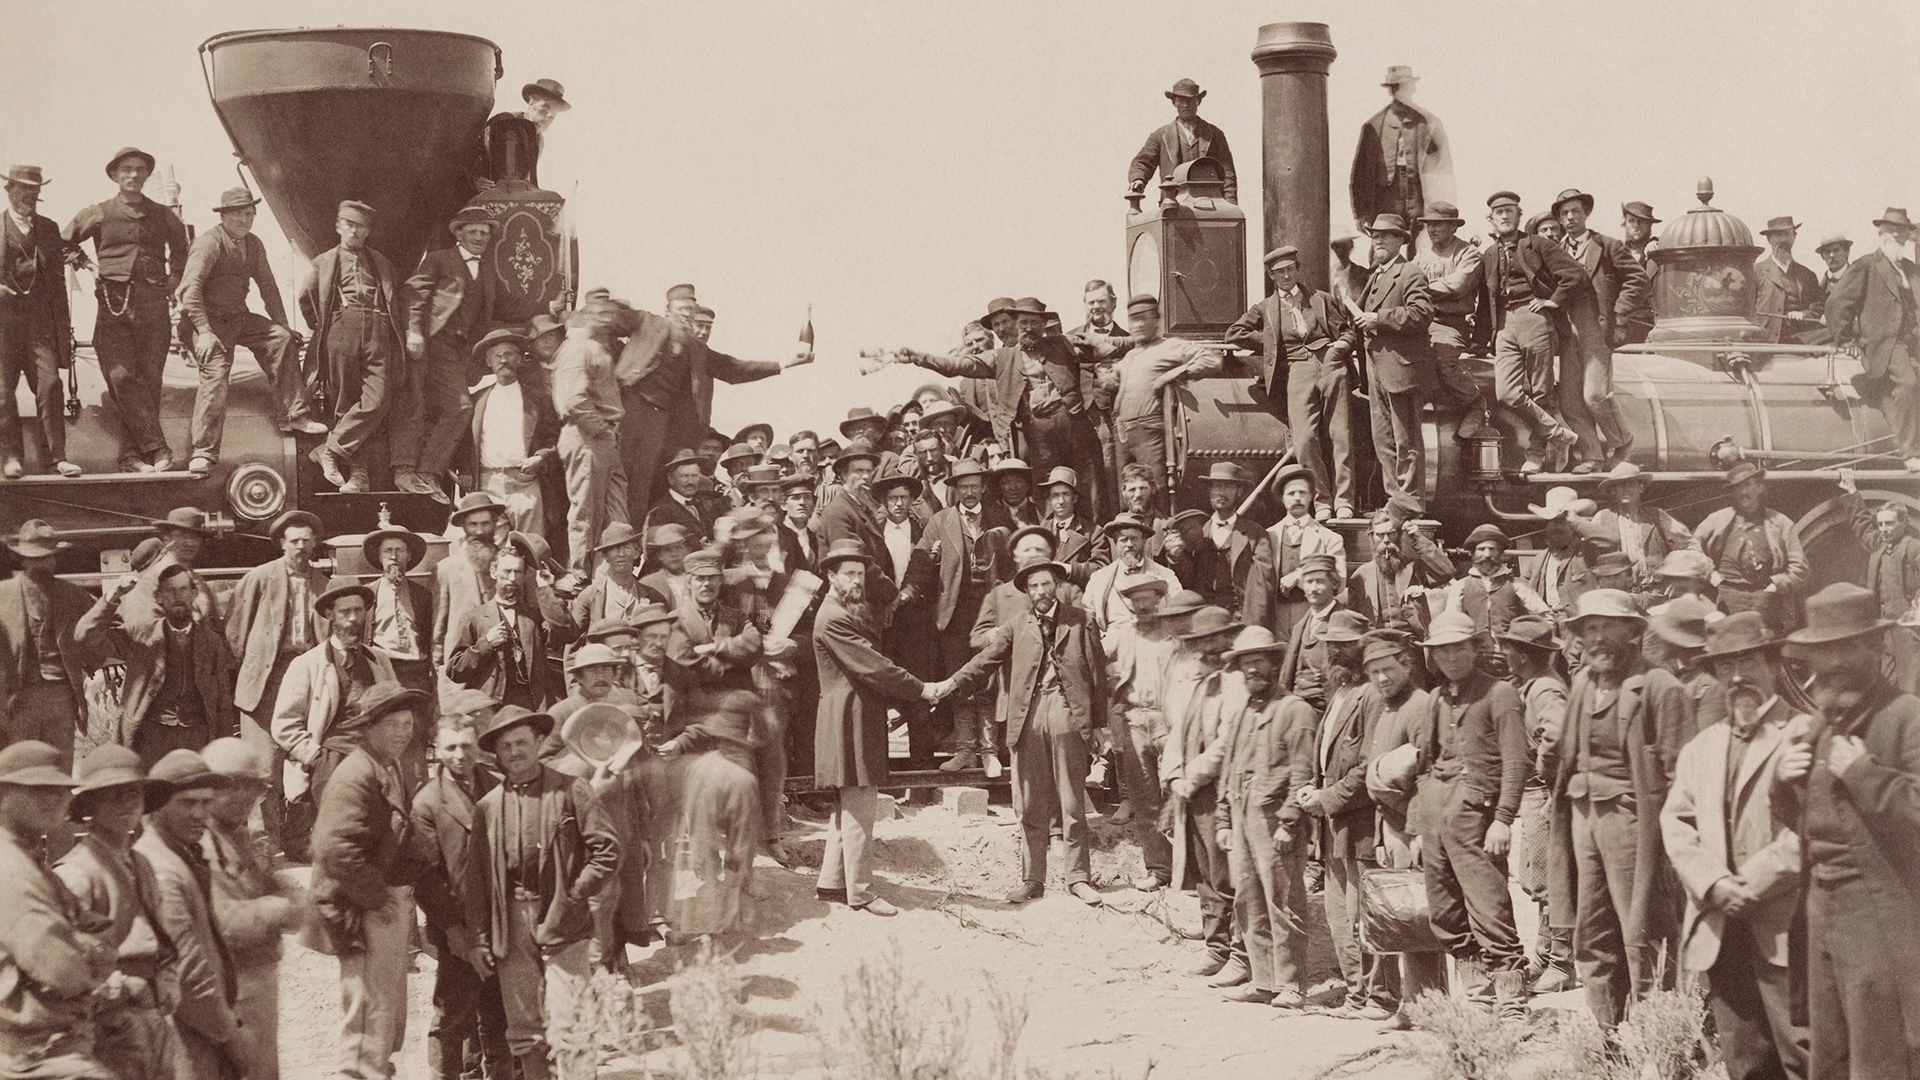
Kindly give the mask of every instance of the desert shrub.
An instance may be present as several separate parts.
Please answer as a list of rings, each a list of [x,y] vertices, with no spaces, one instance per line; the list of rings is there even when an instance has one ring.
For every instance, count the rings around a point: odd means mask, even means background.
[[[822,1047],[833,1076],[847,1080],[955,1080],[963,1075],[968,1010],[964,1001],[932,992],[910,974],[897,942],[887,950],[860,960],[844,978],[840,1016],[822,1016],[819,1028],[826,1036]]]
[[[1419,1038],[1431,1046],[1430,1075],[1436,1080],[1504,1080],[1516,1062],[1528,1030],[1522,1022],[1500,1018],[1497,1013],[1436,991],[1429,991],[1407,1006],[1410,1016],[1419,1029]]]

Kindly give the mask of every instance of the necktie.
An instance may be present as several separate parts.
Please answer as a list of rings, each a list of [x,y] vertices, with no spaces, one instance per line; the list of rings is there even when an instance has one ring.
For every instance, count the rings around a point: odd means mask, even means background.
[[[410,606],[403,583],[390,583],[393,595],[395,627],[400,639],[411,647],[417,646],[413,619],[409,610]]]
[[[289,607],[292,624],[290,638],[292,649],[296,652],[304,652],[311,647],[310,632],[311,626],[308,614],[311,608],[309,593],[309,584],[304,574],[290,574]]]

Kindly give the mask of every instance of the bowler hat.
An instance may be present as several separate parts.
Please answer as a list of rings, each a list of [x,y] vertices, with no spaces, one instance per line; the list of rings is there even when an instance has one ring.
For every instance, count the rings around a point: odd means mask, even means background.
[[[1557,216],[1559,208],[1564,204],[1571,201],[1579,201],[1584,211],[1590,214],[1595,204],[1594,196],[1572,188],[1561,191],[1554,200],[1549,209],[1552,214]]]
[[[601,551],[639,541],[639,534],[629,522],[618,521],[609,524],[602,532],[594,551]]]
[[[249,208],[257,205],[261,201],[243,186],[225,190],[222,194],[219,205],[213,208],[216,213]]]
[[[864,461],[877,466],[880,459],[878,454],[868,448],[866,443],[857,441],[833,459],[836,475],[844,475],[847,468],[857,461]]]
[[[774,430],[772,425],[764,423],[752,423],[739,430],[735,435],[733,441],[737,443],[747,443],[751,435],[757,432],[763,435],[768,443],[772,444],[774,440]]]
[[[1600,483],[1602,490],[1611,485],[1629,483],[1647,483],[1648,479],[1639,466],[1629,461],[1621,461],[1612,467]]]
[[[1806,626],[1785,637],[1785,642],[1792,645],[1814,645],[1839,641],[1883,631],[1895,623],[1879,616],[1878,601],[1874,593],[1857,584],[1841,581],[1827,586],[1810,596],[1805,603]]]
[[[1655,577],[1695,580],[1705,583],[1710,580],[1715,568],[1712,558],[1695,549],[1676,549],[1667,554],[1655,571]]]
[[[989,301],[986,312],[978,321],[983,325],[989,325],[993,318],[1002,313],[1013,313],[1015,302],[1012,297],[999,297]]]
[[[155,166],[155,158],[150,154],[133,147],[123,147],[111,157],[105,168],[106,175],[110,176],[121,161],[129,157],[136,157],[143,160],[150,172]]]
[[[333,606],[338,600],[348,596],[359,596],[370,606],[375,602],[375,596],[372,589],[352,578],[344,577],[335,577],[330,580],[320,594],[313,599],[313,606],[316,614],[327,619]]]
[[[1046,570],[1054,574],[1057,583],[1065,583],[1068,579],[1069,572],[1066,566],[1056,561],[1046,560],[1029,564],[1018,569],[1011,578],[1015,588],[1024,592],[1030,577],[1035,571]]]
[[[471,204],[460,209],[448,222],[447,227],[449,231],[457,236],[461,228],[468,225],[485,225],[493,229],[497,224],[484,208]]]
[[[1544,651],[1558,651],[1563,643],[1555,636],[1553,623],[1547,619],[1531,615],[1522,615],[1511,620],[1506,631],[1496,636],[1501,640]]]
[[[474,360],[483,362],[494,345],[505,343],[516,344],[524,353],[531,343],[530,338],[510,328],[498,328],[487,333],[471,348],[470,357]]]
[[[1631,201],[1621,205],[1623,214],[1643,220],[1653,224],[1659,224],[1661,220],[1654,216],[1652,208],[1643,201]]]
[[[653,528],[647,535],[646,546],[650,549],[669,547],[675,544],[688,543],[692,538],[691,533],[682,525],[675,523],[666,523]]]
[[[1550,521],[1569,516],[1590,516],[1598,509],[1593,500],[1580,497],[1574,488],[1563,486],[1554,486],[1547,491],[1544,504],[1528,504],[1528,511],[1538,517]]]
[[[989,471],[997,475],[1003,474],[1020,473],[1031,476],[1031,467],[1021,459],[1013,457],[1003,457],[992,465]]]
[[[911,497],[917,498],[923,490],[923,482],[917,477],[895,471],[891,471],[871,481],[870,489],[876,497],[882,496],[890,489],[897,487],[907,488]]]
[[[1727,470],[1725,480],[1728,486],[1733,486],[1753,478],[1764,478],[1766,474],[1764,467],[1752,460],[1744,459],[1736,462]]]
[[[1877,226],[1889,225],[1905,229],[1912,229],[1914,224],[1909,217],[1906,208],[1888,207],[1882,217],[1876,219],[1871,223]]]
[[[1130,313],[1136,313],[1150,311],[1159,311],[1159,299],[1151,294],[1135,294],[1128,302],[1127,309]]]
[[[1763,616],[1758,611],[1742,611],[1705,626],[1705,658],[1709,660],[1745,654],[1777,647],[1781,642],[1771,638]]]
[[[1770,218],[1766,227],[1758,231],[1763,235],[1786,232],[1797,232],[1800,226],[1790,215]]]
[[[1199,607],[1194,613],[1189,631],[1180,635],[1180,639],[1186,641],[1196,641],[1228,633],[1237,633],[1245,624],[1239,622],[1224,608],[1212,605]]]
[[[1691,650],[1700,649],[1706,644],[1708,624],[1724,618],[1712,604],[1697,596],[1689,595],[1672,599],[1648,618],[1649,631],[1669,644],[1682,649]]]
[[[1404,238],[1410,236],[1406,223],[1402,215],[1391,213],[1383,213],[1376,216],[1373,222],[1364,230],[1370,235],[1381,233],[1394,233]]]
[[[819,570],[824,573],[831,573],[841,562],[856,561],[869,565],[873,562],[858,539],[845,539],[833,542],[819,561]]]
[[[1058,535],[1050,528],[1040,525],[1028,525],[1015,530],[1008,539],[1007,546],[1008,550],[1014,548],[1024,538],[1030,535],[1036,535],[1041,537],[1046,541],[1050,552],[1058,550]]]
[[[758,744],[752,733],[754,716],[760,707],[760,700],[756,694],[747,690],[734,690],[724,695],[715,710],[687,729],[702,739],[733,745],[738,748],[750,750],[756,748]]]
[[[1522,204],[1518,193],[1506,190],[1501,190],[1494,193],[1488,197],[1487,204],[1490,210],[1508,205],[1518,207]]]
[[[34,739],[10,744],[0,751],[0,784],[27,787],[59,787],[71,790],[75,785],[73,777],[59,767],[59,752],[49,744]]]
[[[1196,590],[1180,589],[1170,594],[1157,613],[1162,618],[1174,617],[1194,614],[1206,606],[1204,598]]]
[[[610,647],[602,643],[591,642],[575,649],[567,659],[565,665],[565,671],[569,674],[587,667],[625,664],[624,660],[613,652]]]
[[[1461,611],[1449,610],[1434,617],[1429,626],[1427,638],[1418,643],[1424,647],[1435,647],[1471,641],[1475,638],[1475,626],[1473,618]]]
[[[1510,541],[1504,532],[1498,527],[1490,523],[1483,523],[1472,530],[1468,535],[1465,541],[1465,547],[1470,552],[1481,543],[1490,541],[1498,543],[1503,550],[1510,546]]]
[[[367,203],[355,200],[344,200],[338,204],[337,213],[337,218],[351,221],[369,226],[373,224],[376,213],[375,209]]]
[[[1465,224],[1465,219],[1459,215],[1457,207],[1453,203],[1442,201],[1436,201],[1428,205],[1420,220],[1424,222],[1450,222],[1456,224]]]
[[[1143,536],[1151,536],[1153,532],[1153,525],[1140,515],[1130,512],[1121,512],[1103,526],[1102,531],[1104,535],[1111,537],[1122,531],[1130,529],[1139,531]]]
[[[401,539],[408,549],[408,562],[405,569],[410,571],[418,565],[426,554],[427,544],[424,538],[413,532],[396,526],[388,526],[367,534],[362,543],[362,554],[368,564],[377,568],[380,564],[378,555],[381,544],[388,539]]]
[[[9,169],[5,179],[5,183],[38,188],[51,182],[44,177],[41,167],[26,165],[12,165]]]
[[[1361,641],[1370,628],[1371,620],[1363,613],[1344,608],[1336,610],[1329,616],[1326,630],[1320,636],[1320,641],[1336,643],[1349,643]]]
[[[572,106],[564,97],[564,86],[553,79],[541,78],[523,86],[522,91],[523,101],[530,101],[535,96],[543,97],[555,103],[559,112],[569,110]]]
[[[1208,472],[1202,479],[1206,483],[1227,482],[1246,484],[1251,482],[1251,478],[1245,469],[1236,463],[1229,461],[1217,461],[1211,465]]]
[[[1569,627],[1575,627],[1588,618],[1605,617],[1631,620],[1644,625],[1648,619],[1631,594],[1623,590],[1608,588],[1594,588],[1581,593],[1574,601],[1572,615],[1565,621]]]
[[[1419,81],[1409,65],[1391,65],[1388,70],[1385,79],[1381,85],[1388,87]]]
[[[1252,625],[1244,628],[1236,635],[1232,647],[1223,654],[1223,660],[1230,664],[1242,656],[1283,651],[1286,647],[1286,643],[1279,641],[1270,629],[1264,626]]]
[[[851,429],[863,424],[880,423],[883,427],[887,422],[887,418],[879,414],[873,409],[863,406],[850,409],[845,420],[839,424],[839,430],[843,436],[850,438],[854,437]]]
[[[274,519],[269,528],[269,536],[279,539],[286,529],[294,525],[304,525],[312,529],[317,536],[323,529],[323,524],[318,516],[308,511],[300,510],[290,510],[283,513]]]
[[[1064,485],[1076,491],[1078,487],[1078,478],[1076,473],[1072,468],[1065,466],[1056,466],[1050,470],[1046,480],[1040,486],[1043,490],[1058,485]]]
[[[1299,259],[1299,249],[1293,245],[1282,245],[1267,252],[1263,257],[1263,266],[1270,267],[1281,261],[1291,260],[1297,263]]]
[[[1816,254],[1823,253],[1830,248],[1836,247],[1851,248],[1852,242],[1844,234],[1834,233],[1825,237],[1815,249]]]
[[[1170,89],[1165,92],[1165,96],[1170,99],[1177,97],[1186,97],[1203,98],[1205,94],[1194,80],[1187,78],[1182,78],[1174,83]]]
[[[144,805],[146,811],[151,812],[165,805],[175,795],[183,791],[225,786],[225,778],[214,772],[199,752],[190,749],[180,748],[168,752],[149,769]]]
[[[472,492],[462,497],[454,509],[449,515],[449,524],[459,524],[470,514],[481,511],[499,512],[505,508],[493,496],[485,492]]]
[[[514,728],[523,726],[531,728],[538,740],[544,740],[555,725],[552,716],[543,712],[535,712],[520,706],[510,704],[504,706],[497,711],[477,740],[481,749],[491,753],[499,738],[506,732]]]
[[[152,524],[155,529],[161,530],[174,529],[192,532],[209,537],[215,534],[207,525],[207,514],[202,510],[192,507],[179,507],[170,511],[164,519],[153,520]]]
[[[16,539],[5,541],[5,546],[19,556],[26,558],[43,558],[53,556],[59,551],[71,547],[69,543],[57,539],[57,533],[48,522],[33,518],[23,523]]]
[[[612,762],[625,750],[645,745],[642,729],[631,712],[617,705],[600,702],[585,705],[573,712],[561,727],[561,737],[567,747],[582,758],[597,765]]]
[[[1312,488],[1317,489],[1317,483],[1311,471],[1303,465],[1295,464],[1285,468],[1276,476],[1273,489],[1283,493],[1288,485],[1296,480],[1306,480]]]
[[[237,737],[227,736],[210,741],[200,752],[203,759],[211,770],[229,781],[250,781],[263,784],[271,782],[274,770],[268,754]]]
[[[362,693],[353,711],[339,721],[333,730],[344,733],[361,730],[370,727],[387,716],[402,710],[415,710],[418,717],[431,700],[426,692],[408,687],[398,681],[384,680],[375,683]]]

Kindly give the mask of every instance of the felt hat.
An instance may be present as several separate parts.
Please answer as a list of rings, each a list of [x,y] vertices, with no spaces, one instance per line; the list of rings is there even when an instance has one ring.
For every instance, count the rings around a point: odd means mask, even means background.
[[[1662,220],[1655,217],[1651,206],[1643,201],[1631,201],[1621,205],[1623,215],[1634,217],[1653,224],[1658,224]]]
[[[418,720],[431,700],[426,692],[408,687],[396,681],[378,681],[363,692],[354,710],[339,720],[334,730],[341,733],[357,731],[370,727],[390,714],[403,710],[414,710]]]
[[[1839,247],[1850,249],[1853,242],[1843,234],[1835,233],[1825,237],[1815,249],[1817,254],[1823,253],[1830,248]]]
[[[303,525],[312,529],[317,537],[323,530],[322,521],[317,515],[305,510],[291,510],[282,513],[274,519],[269,528],[269,536],[278,540],[287,528],[297,525]]]
[[[1186,522],[1205,522],[1210,517],[1209,512],[1195,508],[1189,508],[1177,512],[1168,520],[1168,528],[1177,528]]]
[[[1522,615],[1513,619],[1505,632],[1497,635],[1497,639],[1542,651],[1559,651],[1563,643],[1556,637],[1553,623],[1548,619],[1531,615]]]
[[[638,531],[628,522],[616,521],[608,525],[600,534],[599,541],[593,550],[601,551],[627,544],[638,543],[640,539]]]
[[[1193,590],[1181,589],[1171,593],[1157,613],[1162,617],[1173,617],[1193,614],[1207,606],[1201,594]]]
[[[1796,645],[1814,645],[1845,640],[1882,631],[1895,624],[1879,616],[1878,600],[1872,592],[1857,584],[1842,581],[1826,586],[1808,598],[1805,603],[1806,626],[1785,637],[1785,643]]]
[[[496,229],[497,224],[484,208],[474,205],[469,205],[461,208],[446,224],[449,232],[457,236],[461,228],[470,225],[483,225]]]
[[[703,464],[700,456],[694,449],[685,448],[678,451],[661,469],[662,475],[670,474],[675,469],[688,464],[697,465]]]
[[[1388,213],[1383,213],[1378,215],[1365,230],[1369,236],[1380,233],[1393,233],[1405,238],[1410,236],[1405,220],[1400,214]]]
[[[156,537],[149,537],[136,544],[129,555],[129,566],[135,572],[143,571],[155,561],[165,550],[163,542]]]
[[[1045,560],[1029,564],[1016,570],[1011,579],[1016,588],[1024,592],[1030,577],[1035,571],[1046,570],[1054,574],[1056,582],[1064,583],[1068,580],[1069,572],[1065,565],[1056,561]]]
[[[327,618],[336,601],[348,596],[359,596],[371,607],[375,601],[375,595],[372,589],[352,578],[344,577],[335,577],[328,581],[327,585],[313,600],[314,611],[322,618]]]
[[[1130,597],[1138,593],[1153,592],[1167,596],[1171,587],[1164,578],[1149,574],[1141,574],[1117,586],[1116,590],[1124,597]]]
[[[1158,298],[1150,294],[1141,293],[1135,295],[1128,300],[1127,309],[1130,313],[1142,313],[1148,311],[1158,311],[1160,306]]]
[[[747,690],[734,690],[725,695],[713,712],[687,728],[703,739],[730,744],[741,749],[754,749],[758,745],[752,733],[754,717],[761,705],[757,694]]]
[[[454,509],[449,515],[449,524],[460,524],[468,515],[480,511],[500,512],[505,508],[491,495],[485,492],[472,492],[462,497]]]
[[[1420,220],[1424,222],[1449,222],[1457,225],[1465,223],[1465,219],[1461,217],[1456,206],[1450,202],[1436,201],[1428,205]]]
[[[75,783],[76,805],[80,795],[109,788],[131,785],[146,785],[147,771],[139,755],[128,747],[113,742],[95,748],[80,761],[74,778],[69,778],[68,783]]]
[[[125,159],[129,157],[136,157],[143,160],[150,172],[155,167],[156,161],[153,155],[134,147],[124,147],[115,152],[105,167],[105,173],[110,177],[117,166]]]
[[[1223,654],[1223,660],[1230,665],[1241,656],[1265,653],[1269,654],[1283,651],[1286,647],[1286,643],[1279,641],[1270,629],[1264,626],[1255,625],[1242,628],[1235,638],[1231,648]]]
[[[1601,554],[1591,562],[1590,569],[1596,578],[1606,579],[1634,573],[1634,568],[1631,557],[1623,551],[1610,551]]]
[[[199,753],[212,771],[230,781],[247,781],[264,784],[271,782],[275,771],[267,754],[237,737],[227,736],[209,742]]]
[[[40,166],[24,165],[11,165],[4,180],[8,184],[39,188],[51,182],[45,177]]]
[[[1018,473],[1027,474],[1030,478],[1032,471],[1031,467],[1021,459],[1013,457],[1003,457],[992,465],[989,471],[995,475]]]
[[[762,459],[763,455],[744,443],[735,443],[730,445],[726,452],[719,458],[719,463],[731,473],[735,471],[733,463],[744,461],[758,462]]]
[[[1042,537],[1047,543],[1049,551],[1057,551],[1059,543],[1058,536],[1051,528],[1037,524],[1020,527],[1009,536],[1007,543],[1008,550],[1016,547],[1023,538],[1033,535]]]
[[[998,297],[988,302],[986,313],[977,320],[984,325],[990,325],[992,319],[1003,313],[1012,314],[1016,303],[1012,297]]]
[[[1139,532],[1144,536],[1150,537],[1154,530],[1152,524],[1143,516],[1130,512],[1121,512],[1102,527],[1102,533],[1111,538],[1119,532],[1131,529]]]
[[[1483,523],[1472,530],[1468,535],[1465,541],[1465,546],[1469,553],[1482,542],[1492,541],[1499,543],[1503,551],[1511,545],[1507,536],[1499,527],[1489,523]]]
[[[1381,86],[1391,87],[1407,83],[1418,82],[1417,78],[1409,65],[1391,65]]]
[[[1317,490],[1317,483],[1311,470],[1303,465],[1295,464],[1282,469],[1276,477],[1272,490],[1284,493],[1287,486],[1295,480],[1306,480],[1309,485]]]
[[[855,539],[843,539],[833,543],[819,560],[819,570],[823,573],[829,573],[841,563],[849,561],[857,561],[871,566],[872,560],[867,554],[861,542]]]
[[[611,648],[601,643],[591,642],[575,649],[565,664],[565,671],[569,674],[587,667],[603,665],[620,665],[627,662],[615,654]]]
[[[1906,208],[1888,207],[1882,217],[1876,219],[1871,223],[1877,226],[1894,226],[1905,229],[1912,229],[1914,224],[1909,217]]]
[[[673,612],[660,605],[654,604],[645,604],[629,613],[627,624],[632,630],[637,631],[656,624],[673,621],[676,617]]]
[[[983,476],[988,474],[989,470],[984,464],[977,460],[969,458],[963,458],[953,464],[949,472],[948,479],[950,483],[967,476]]]
[[[692,537],[688,529],[678,523],[667,523],[655,527],[647,534],[646,545],[649,549],[661,548],[692,541]]]
[[[1164,92],[1167,98],[1183,97],[1204,98],[1205,94],[1194,80],[1187,78],[1182,78],[1174,83],[1170,89]]]
[[[367,534],[362,542],[361,549],[363,557],[370,566],[380,568],[378,553],[383,542],[389,539],[401,539],[408,549],[408,562],[406,568],[409,572],[419,565],[427,552],[426,539],[409,530],[395,526],[389,526]]]
[[[516,344],[524,353],[531,346],[531,339],[511,328],[498,328],[489,332],[474,344],[470,352],[471,359],[484,362],[493,346],[503,343]]]
[[[1206,475],[1202,478],[1204,482],[1231,482],[1245,485],[1251,482],[1251,475],[1237,463],[1229,461],[1216,461],[1210,467]]]
[[[168,752],[149,769],[144,808],[149,813],[165,805],[175,795],[184,791],[225,786],[226,779],[211,769],[199,752],[181,747]]]
[[[856,441],[834,459],[835,473],[839,475],[856,462],[864,461],[877,466],[880,460],[879,455],[868,447],[864,441]]]
[[[1649,630],[1660,639],[1678,648],[1692,650],[1703,648],[1706,643],[1708,624],[1724,618],[1712,604],[1697,596],[1688,595],[1676,598],[1661,606],[1659,611],[1649,616],[1648,622]]]
[[[768,423],[751,423],[738,431],[733,438],[734,443],[747,443],[750,436],[756,433],[762,434],[770,445],[774,442],[774,428]]]
[[[1238,622],[1225,608],[1209,605],[1195,610],[1189,632],[1179,635],[1182,641],[1196,641],[1228,633],[1237,633],[1245,624]]]
[[[0,784],[28,787],[59,787],[71,790],[76,786],[73,777],[59,767],[59,752],[49,744],[34,739],[10,744],[0,750]]]
[[[890,489],[898,487],[906,488],[912,497],[917,498],[923,490],[924,486],[921,480],[917,477],[898,472],[889,472],[872,481],[870,488],[873,495],[880,498]]]
[[[41,558],[53,556],[59,551],[72,547],[69,543],[57,539],[58,534],[47,521],[32,519],[23,523],[16,538],[5,541],[5,546],[17,555],[26,558]]]
[[[546,98],[554,103],[558,111],[568,111],[573,106],[564,97],[564,88],[562,84],[552,79],[542,78],[524,85],[522,89],[523,101],[529,101],[536,96]]]
[[[713,548],[704,548],[688,553],[684,563],[685,572],[690,576],[719,575],[723,573],[721,553]]]
[[[785,476],[779,483],[783,495],[791,494],[795,492],[816,493],[818,480],[817,475],[809,471],[804,471]]]
[[[1577,628],[1580,623],[1588,618],[1606,617],[1632,620],[1644,626],[1647,621],[1647,617],[1631,594],[1623,590],[1607,588],[1594,588],[1581,593],[1574,601],[1572,613],[1566,620],[1568,628]]]
[[[1587,213],[1591,213],[1595,204],[1594,196],[1571,188],[1562,191],[1556,196],[1549,209],[1550,213],[1557,217],[1558,211],[1563,204],[1573,201],[1579,202]]]
[[[761,488],[779,485],[785,474],[780,465],[770,462],[749,466],[736,481],[736,486],[743,488]]]
[[[1528,510],[1537,517],[1550,521],[1567,516],[1591,516],[1598,509],[1593,500],[1582,498],[1574,488],[1556,485],[1548,490],[1543,504],[1528,504]]]
[[[1039,485],[1043,491],[1057,485],[1064,485],[1078,492],[1078,476],[1072,468],[1065,466],[1056,466],[1049,471],[1046,481]]]
[[[545,536],[536,532],[513,531],[509,533],[503,545],[503,550],[517,553],[535,569],[544,568],[558,577],[567,573],[567,568],[554,557],[551,546]]]
[[[1517,193],[1505,189],[1491,194],[1486,202],[1490,210],[1509,205],[1517,207],[1521,206],[1521,200]]]
[[[367,203],[355,200],[344,200],[338,204],[337,213],[337,218],[346,220],[369,226],[373,224],[377,213],[374,208]]]
[[[1263,266],[1270,267],[1281,261],[1291,260],[1297,263],[1299,259],[1299,249],[1293,245],[1282,245],[1265,253],[1263,257]]]
[[[940,400],[931,403],[923,408],[921,422],[923,428],[933,419],[944,416],[956,416],[966,411],[960,406],[947,400]]]
[[[1015,301],[1014,305],[1009,310],[1016,314],[1028,314],[1045,315],[1050,313],[1045,304],[1035,297],[1022,297]]]
[[[1801,226],[1789,215],[1770,218],[1766,227],[1758,231],[1763,235],[1797,232]]]
[[[1734,463],[1727,471],[1725,481],[1728,486],[1733,486],[1753,478],[1765,478],[1766,470],[1757,462],[1748,459],[1744,459]]]
[[[1366,664],[1378,659],[1394,658],[1404,660],[1408,659],[1408,645],[1404,642],[1393,638],[1381,636],[1375,631],[1370,633],[1363,639],[1364,643],[1362,662]]]
[[[194,507],[179,507],[170,511],[164,519],[152,520],[152,526],[159,530],[177,529],[196,533],[209,538],[215,534],[208,526],[206,512]]]
[[[221,213],[232,210],[246,209],[258,205],[261,200],[250,192],[245,186],[225,190],[222,194],[219,205],[213,208],[214,212]]]
[[[1600,486],[1603,490],[1611,485],[1630,483],[1645,484],[1650,480],[1639,466],[1629,461],[1622,461],[1613,466],[1601,481]]]
[[[1691,549],[1676,549],[1667,554],[1655,571],[1656,578],[1671,578],[1709,582],[1715,569],[1713,560],[1702,552]]]
[[[870,408],[862,406],[850,409],[845,420],[839,423],[839,430],[842,435],[849,438],[853,437],[853,429],[863,424],[880,423],[883,427],[887,422],[887,418]]]
[[[456,716],[467,717],[482,723],[490,719],[492,714],[501,703],[485,691],[473,688],[460,687],[451,692],[443,692],[440,701],[440,709],[443,716]]]
[[[1463,612],[1450,610],[1435,616],[1429,625],[1427,638],[1418,643],[1424,647],[1434,647],[1472,641],[1475,636],[1475,625],[1472,617]]]
[[[532,729],[537,739],[545,739],[555,725],[552,716],[544,712],[535,712],[520,706],[508,704],[498,710],[478,737],[477,741],[481,749],[491,753],[499,738],[507,731],[524,726]]]
[[[1343,643],[1351,643],[1361,641],[1370,628],[1371,620],[1363,613],[1344,608],[1335,610],[1329,617],[1326,631],[1321,636],[1320,640],[1324,642]]]
[[[566,746],[581,758],[597,765],[611,762],[622,755],[623,751],[631,752],[644,744],[643,732],[634,715],[626,709],[614,704],[601,702],[584,705],[570,714],[561,728],[561,737]]]
[[[1756,611],[1742,611],[1710,624],[1705,627],[1705,658],[1709,660],[1740,655],[1775,648],[1782,643],[1770,637],[1763,615]]]
[[[634,621],[628,618],[604,617],[593,622],[582,636],[582,642],[605,644],[608,639],[616,637],[634,637],[637,629]],[[657,611],[672,617],[665,609],[649,601],[634,610],[638,613]]]

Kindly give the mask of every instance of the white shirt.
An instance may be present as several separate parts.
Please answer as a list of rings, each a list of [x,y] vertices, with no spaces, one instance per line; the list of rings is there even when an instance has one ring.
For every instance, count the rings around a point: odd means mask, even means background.
[[[638,591],[616,581],[609,575],[604,578],[604,617],[611,619],[623,618],[641,606],[641,601]]]
[[[24,220],[9,205],[5,212],[7,218],[23,236],[32,237],[32,223],[30,219]]]
[[[1224,519],[1217,514],[1210,518],[1208,528],[1210,538],[1217,547],[1223,550],[1227,547],[1237,521],[1237,513]]]
[[[479,449],[480,465],[483,470],[499,470],[521,465],[526,461],[525,416],[522,384],[516,383],[496,383],[488,394],[480,429],[481,442]]]
[[[890,520],[883,523],[882,529],[885,543],[892,560],[894,584],[897,586],[903,583],[914,544],[911,534],[912,520],[910,519],[896,524]]]
[[[374,586],[375,597],[372,644],[391,657],[402,659],[425,659],[418,646],[421,636],[420,613],[412,610],[411,603],[401,603],[400,593],[391,581],[383,576]]]
[[[1566,237],[1564,245],[1569,254],[1577,260],[1581,258],[1592,234],[1590,229],[1576,236],[1570,235]]]
[[[465,248],[460,248],[460,253],[469,274],[469,280],[474,281],[478,279],[481,256],[469,253]]]

